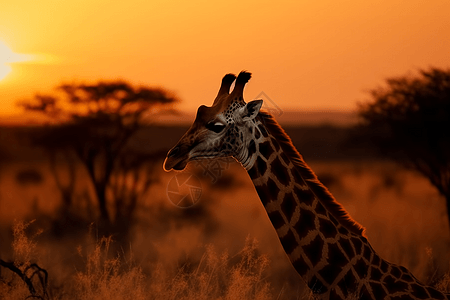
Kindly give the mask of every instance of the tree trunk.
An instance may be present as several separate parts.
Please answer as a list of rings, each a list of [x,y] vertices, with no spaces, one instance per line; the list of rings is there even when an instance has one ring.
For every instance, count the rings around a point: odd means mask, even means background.
[[[446,200],[446,205],[447,213],[449,229],[450,229],[450,193],[448,193],[444,195]]]
[[[103,224],[103,226],[108,226],[108,228],[111,224],[106,202],[106,187],[99,183],[95,184],[96,193],[99,206],[100,214],[100,220]]]

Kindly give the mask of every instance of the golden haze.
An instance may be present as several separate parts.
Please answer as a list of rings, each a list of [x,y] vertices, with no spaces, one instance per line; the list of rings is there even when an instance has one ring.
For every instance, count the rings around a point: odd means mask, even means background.
[[[47,92],[63,81],[90,81],[121,78],[136,84],[164,87],[175,92],[183,100],[178,107],[185,111],[193,111],[201,104],[210,104],[216,92],[220,78],[227,72],[238,72],[243,69],[253,72],[254,76],[246,91],[247,100],[263,91],[284,110],[325,109],[354,110],[356,101],[366,98],[364,91],[382,83],[384,78],[399,75],[432,65],[445,68],[450,65],[448,53],[450,47],[448,13],[450,9],[450,1],[442,0],[429,2],[390,0],[372,2],[350,1],[199,1],[153,1],[133,0],[122,2],[100,0],[60,1],[44,0],[37,2],[22,0],[2,0],[0,15],[0,39],[16,53],[40,54],[44,59],[10,64],[12,70],[0,83],[0,115],[17,113],[16,100],[32,96],[35,92]]]

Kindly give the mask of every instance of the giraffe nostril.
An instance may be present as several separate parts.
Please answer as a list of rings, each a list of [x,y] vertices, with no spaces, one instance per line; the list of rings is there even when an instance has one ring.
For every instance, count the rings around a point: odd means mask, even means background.
[[[176,146],[178,147],[174,147],[173,150],[172,148],[168,154],[168,157],[172,157],[174,156],[179,152],[180,148],[181,147]]]

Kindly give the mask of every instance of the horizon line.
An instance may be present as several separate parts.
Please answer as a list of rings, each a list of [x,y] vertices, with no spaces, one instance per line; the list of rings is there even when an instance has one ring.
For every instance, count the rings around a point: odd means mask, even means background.
[[[310,124],[315,125],[322,124],[326,124],[342,126],[347,126],[356,123],[357,117],[357,111],[348,109],[320,108],[310,109],[298,110],[274,111],[269,110],[281,125],[305,125]],[[35,114],[25,113],[17,113],[11,114],[0,113],[0,126],[28,126],[37,125],[45,123],[44,118]],[[179,111],[174,114],[161,114],[155,115],[154,124],[158,125],[181,126],[191,124],[195,118],[195,111],[194,110],[187,112],[183,112]]]

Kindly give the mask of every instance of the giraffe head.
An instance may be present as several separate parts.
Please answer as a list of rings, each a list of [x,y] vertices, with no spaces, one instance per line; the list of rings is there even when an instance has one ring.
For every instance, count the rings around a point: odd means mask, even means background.
[[[254,158],[251,152],[249,155],[249,147],[253,141],[252,136],[255,125],[254,120],[258,114],[262,105],[262,100],[255,100],[245,104],[243,97],[243,90],[245,85],[251,77],[251,74],[247,72],[241,72],[237,77],[233,74],[228,74],[223,77],[221,86],[212,106],[210,107],[203,105],[198,108],[196,119],[192,125],[179,141],[168,153],[164,163],[164,170],[168,171],[172,169],[179,170],[183,170],[189,161],[208,158],[232,156],[240,162],[246,167],[251,164]],[[231,86],[235,80],[235,86],[232,92],[229,91]]]

